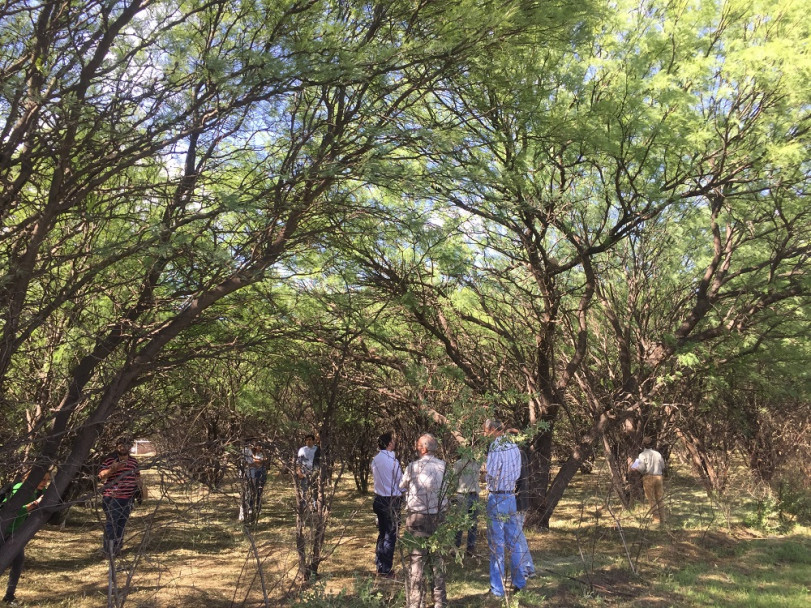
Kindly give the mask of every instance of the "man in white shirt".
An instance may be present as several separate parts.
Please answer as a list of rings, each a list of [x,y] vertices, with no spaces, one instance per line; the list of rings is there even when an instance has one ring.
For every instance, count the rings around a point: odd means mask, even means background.
[[[485,421],[483,428],[485,435],[493,439],[488,452],[486,467],[486,481],[489,494],[487,506],[488,524],[488,538],[490,553],[490,593],[499,598],[505,595],[504,581],[506,576],[505,559],[505,550],[510,552],[512,591],[517,592],[525,588],[526,582],[521,564],[522,555],[518,546],[518,537],[521,530],[517,515],[515,489],[521,470],[521,456],[518,447],[504,433],[504,424],[497,420],[490,419]]]
[[[469,525],[467,532],[466,554],[469,556],[474,554],[477,535],[477,519],[479,507],[479,483],[480,463],[470,456],[463,455],[455,462],[453,467],[454,477],[457,481],[456,492],[456,502],[461,513],[467,514]],[[464,532],[461,528],[456,534],[455,543],[457,548],[461,547]]]
[[[650,511],[654,519],[661,525],[665,523],[665,510],[663,496],[663,474],[665,470],[665,462],[661,454],[651,447],[653,443],[652,438],[646,436],[643,440],[643,450],[631,466],[631,469],[642,474],[642,479],[644,492],[650,506]]]
[[[447,603],[445,580],[445,568],[441,553],[430,550],[428,544],[425,540],[435,533],[447,508],[448,501],[445,475],[446,463],[435,456],[438,448],[437,440],[431,434],[424,434],[417,441],[416,448],[419,458],[408,465],[399,487],[406,492],[406,506],[407,510],[406,529],[410,536],[410,569],[407,587],[407,608],[419,608],[423,607],[424,593],[423,587],[425,563],[429,561],[432,571],[434,608],[444,608]]]
[[[301,492],[301,499],[304,505],[310,504],[307,500],[309,491],[313,481],[314,473],[317,468],[317,462],[320,449],[315,443],[315,436],[309,433],[305,438],[305,445],[300,448],[297,454],[296,473]],[[312,503],[315,507],[315,498]]]
[[[373,510],[377,517],[379,534],[377,539],[375,560],[377,574],[389,578],[394,578],[392,567],[401,506],[401,497],[400,482],[402,478],[402,470],[395,454],[396,438],[392,432],[388,432],[381,435],[378,440],[379,453],[372,459],[371,468],[373,476],[375,497],[373,503]]]

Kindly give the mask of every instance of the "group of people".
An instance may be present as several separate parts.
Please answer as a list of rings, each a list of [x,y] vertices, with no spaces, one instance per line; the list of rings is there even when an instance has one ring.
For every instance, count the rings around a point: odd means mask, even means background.
[[[452,504],[457,504],[457,512],[466,516],[467,526],[466,555],[475,555],[480,478],[483,473],[488,495],[486,504],[490,594],[497,598],[505,597],[509,555],[509,577],[512,593],[519,593],[535,573],[535,567],[523,529],[525,512],[529,509],[529,484],[527,455],[513,440],[502,422],[489,418],[483,425],[483,434],[490,442],[483,468],[471,455],[462,455],[454,464],[452,473],[446,474],[446,463],[437,456],[438,442],[432,434],[419,436],[415,446],[416,457],[403,472],[396,456],[396,436],[389,431],[378,438],[378,452],[371,462],[374,485],[373,510],[377,517],[378,533],[375,554],[376,572],[381,577],[394,578],[393,562],[403,499],[405,503],[405,533],[402,538],[410,563],[406,581],[407,608],[425,607],[425,568],[430,567],[434,608],[447,606],[445,569],[442,552],[432,549],[431,537],[445,520]],[[664,522],[663,485],[664,459],[648,444],[630,468],[642,474],[645,493],[650,503],[654,519]],[[455,543],[460,550],[465,530],[460,527],[456,534]]]
[[[383,433],[378,440],[378,452],[371,464],[374,486],[373,510],[377,517],[378,529],[375,560],[377,575],[394,578],[393,563],[403,499],[406,509],[404,542],[408,549],[410,564],[407,580],[407,607],[414,608],[424,607],[424,582],[426,566],[431,570],[434,608],[446,607],[445,569],[442,554],[432,549],[429,541],[445,519],[451,504],[455,504],[467,523],[466,556],[476,555],[480,478],[483,474],[488,495],[486,507],[489,556],[490,593],[497,598],[505,595],[507,553],[512,593],[520,592],[526,585],[526,580],[535,574],[535,568],[523,530],[524,516],[529,501],[526,453],[514,442],[500,421],[488,418],[483,425],[483,433],[490,441],[484,466],[468,453],[455,461],[452,473],[446,474],[446,463],[436,456],[440,445],[432,434],[420,435],[415,446],[416,458],[403,471],[396,455],[397,439],[393,432]],[[127,436],[115,440],[115,451],[103,459],[98,475],[102,488],[102,507],[106,518],[101,553],[108,558],[121,553],[125,528],[135,502],[146,497],[137,460],[130,454],[132,442]],[[655,520],[664,524],[663,475],[666,466],[662,455],[652,448],[650,439],[645,437],[642,451],[630,468],[641,474],[645,494]],[[244,508],[248,517],[255,518],[259,512],[263,487],[267,478],[266,459],[261,444],[253,442],[245,447],[243,454],[247,484]],[[313,477],[319,466],[320,450],[313,435],[307,435],[296,457],[295,471],[301,500],[307,501]],[[12,535],[39,504],[51,475],[46,473],[3,534]],[[4,603],[13,604],[24,561],[22,548],[11,563]],[[23,486],[24,479],[13,486],[5,500],[9,500]],[[455,545],[461,549],[465,528],[456,532]]]
[[[525,587],[527,577],[534,575],[535,568],[523,530],[523,512],[528,506],[526,455],[506,433],[503,423],[489,418],[483,425],[483,434],[491,440],[484,469],[471,455],[462,456],[454,463],[453,472],[446,474],[446,463],[437,456],[438,442],[432,434],[421,435],[415,444],[416,458],[402,471],[396,455],[396,438],[393,433],[384,433],[378,440],[379,451],[371,463],[374,485],[373,510],[377,517],[378,527],[375,561],[378,575],[390,578],[394,577],[393,562],[403,499],[406,505],[405,532],[402,542],[406,545],[410,560],[407,582],[407,608],[418,608],[424,605],[426,565],[431,569],[433,603],[436,608],[446,606],[445,568],[442,553],[431,549],[432,544],[428,541],[445,519],[452,503],[456,503],[459,514],[466,515],[467,527],[466,555],[475,555],[480,476],[484,472],[488,497],[486,506],[489,550],[490,593],[497,597],[505,596],[506,555],[509,554],[512,591],[517,592]],[[456,532],[456,546],[461,549],[465,529]]]
[[[240,509],[239,520],[248,523],[256,523],[261,509],[263,491],[267,478],[267,458],[264,448],[259,440],[254,439],[247,442],[243,450],[242,459],[243,477],[245,481],[242,503]],[[298,450],[294,464],[294,471],[297,483],[297,490],[300,500],[300,505],[305,508],[316,507],[315,493],[311,490],[320,465],[320,448],[316,443],[316,437],[312,434],[307,434],[305,438],[305,445]]]

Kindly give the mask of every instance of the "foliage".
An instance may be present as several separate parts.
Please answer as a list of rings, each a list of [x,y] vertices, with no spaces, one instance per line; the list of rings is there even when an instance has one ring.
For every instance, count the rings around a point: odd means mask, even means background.
[[[354,589],[351,593],[341,589],[337,594],[328,592],[326,588],[326,580],[316,581],[299,599],[294,605],[304,608],[379,608],[402,604],[401,594],[390,597],[375,586],[371,580],[364,578],[355,578]]]
[[[545,526],[579,469],[603,447],[615,491],[627,505],[633,491],[626,470],[643,435],[653,435],[665,453],[684,448],[710,493],[726,490],[731,455],[742,450],[756,476],[777,483],[783,512],[804,511],[793,486],[780,491],[786,461],[809,454],[791,428],[807,429],[809,282],[809,26],[803,3],[686,0],[385,2],[331,0],[262,2],[18,2],[0,7],[0,453],[10,469],[59,467],[48,509],[115,432],[162,435],[165,443],[200,451],[206,458],[179,465],[215,487],[224,477],[229,447],[254,431],[274,439],[282,471],[302,432],[318,429],[334,466],[350,465],[359,489],[366,489],[374,435],[390,426],[409,444],[418,428],[436,431],[448,445],[469,444],[482,416],[497,415],[529,431],[537,512]],[[44,521],[47,509],[32,516],[14,543],[21,546]]]

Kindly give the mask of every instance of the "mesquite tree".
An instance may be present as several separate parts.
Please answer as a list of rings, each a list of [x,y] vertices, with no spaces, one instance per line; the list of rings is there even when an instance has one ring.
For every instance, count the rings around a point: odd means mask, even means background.
[[[36,484],[46,467],[58,467],[41,509],[1,548],[0,569],[40,527],[81,465],[124,395],[153,372],[178,363],[211,345],[205,336],[177,340],[202,323],[215,324],[239,290],[262,281],[279,284],[289,279],[296,260],[329,226],[329,214],[353,204],[352,192],[360,179],[400,162],[394,125],[444,71],[453,70],[459,59],[508,38],[517,27],[511,20],[522,2],[499,3],[498,11],[484,2],[386,3],[315,1],[178,3],[150,0],[70,2],[58,0],[35,3],[21,0],[0,7],[0,108],[0,207],[2,260],[0,270],[0,398],[3,404],[4,457],[26,447],[34,472],[26,485]],[[0,513],[6,522],[26,493],[25,487]],[[21,428],[25,411],[33,412],[26,428]]]
[[[722,340],[740,340],[735,358],[782,334],[775,330],[782,315],[808,310],[809,211],[804,199],[808,184],[807,53],[801,41],[808,31],[798,7],[789,2],[776,7],[735,2],[716,5],[632,1],[606,7],[591,29],[576,32],[565,47],[539,42],[478,58],[462,73],[443,80],[417,114],[442,117],[446,129],[413,140],[413,168],[398,194],[414,211],[385,245],[379,239],[352,237],[356,260],[367,270],[364,278],[433,339],[468,386],[517,421],[539,429],[532,441],[536,510],[545,526],[573,475],[603,439],[618,491],[624,496],[625,472],[643,434],[688,436],[688,427],[675,428],[668,409],[685,371]],[[567,424],[568,456],[554,479],[550,474],[559,424]],[[423,232],[412,229],[421,217],[434,225]]]

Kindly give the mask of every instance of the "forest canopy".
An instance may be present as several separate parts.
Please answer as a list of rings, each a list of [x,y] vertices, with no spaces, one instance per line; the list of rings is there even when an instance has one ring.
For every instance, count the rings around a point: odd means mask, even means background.
[[[373,435],[382,427],[426,428],[462,445],[485,416],[498,416],[527,432],[534,471],[533,512],[546,526],[570,479],[599,452],[609,460],[618,496],[629,495],[628,466],[643,436],[654,436],[665,454],[680,444],[711,492],[723,491],[730,456],[743,453],[754,474],[767,481],[780,478],[795,449],[809,451],[809,146],[811,66],[807,6],[798,0],[441,1],[266,0],[38,2],[13,0],[0,7],[0,434],[4,481],[33,466],[32,488],[50,467],[57,471],[41,512],[31,516],[14,544],[31,538],[89,459],[121,430],[208,446],[211,461],[201,477],[215,484],[220,458],[249,428],[272,436],[317,430],[324,452],[351,465],[361,489]]]

